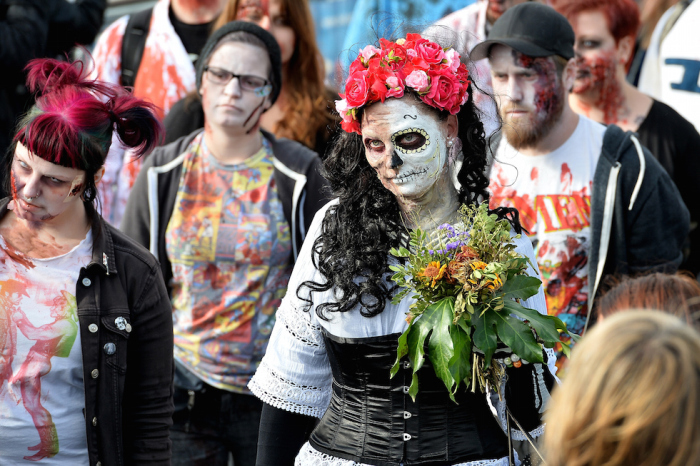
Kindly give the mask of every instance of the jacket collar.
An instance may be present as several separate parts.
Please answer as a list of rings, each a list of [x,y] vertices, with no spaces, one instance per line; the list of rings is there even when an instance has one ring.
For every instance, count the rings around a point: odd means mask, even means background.
[[[95,221],[92,227],[93,231],[93,238],[92,259],[87,267],[98,266],[108,275],[113,273],[117,273],[112,235],[103,219],[99,214],[95,213],[94,217]],[[4,218],[8,211],[7,207],[11,199],[8,196],[0,201],[0,219]]]

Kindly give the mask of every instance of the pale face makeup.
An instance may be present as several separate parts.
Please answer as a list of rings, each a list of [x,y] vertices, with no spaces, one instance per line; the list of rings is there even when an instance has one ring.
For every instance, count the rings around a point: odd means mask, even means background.
[[[400,99],[389,99],[384,102],[372,105],[364,111],[362,119],[362,139],[367,160],[375,170],[384,187],[396,196],[404,211],[410,210],[419,216],[429,214],[435,218],[444,217],[444,209],[453,209],[457,199],[457,194],[448,172],[448,154],[447,139],[456,137],[456,117],[452,120],[442,121],[422,103],[417,102],[411,96]]]
[[[47,161],[33,154],[22,144],[17,143],[11,169],[12,183],[12,203],[9,207],[21,219],[31,222],[48,222],[63,216],[70,216],[80,209],[84,209],[81,198],[84,188],[85,171],[61,166]]]
[[[576,54],[577,64],[577,70],[573,93],[582,93],[611,85],[610,82],[616,80],[618,69],[623,70],[626,57],[621,56],[624,51],[619,49],[617,44],[609,29],[605,15],[602,11],[595,10],[581,12],[571,21],[576,37],[574,50]]]
[[[206,72],[202,80],[200,91],[205,118],[208,127],[225,128],[247,132],[258,120],[260,114],[270,106],[268,97],[257,96],[255,92],[242,89],[238,78],[232,78],[225,86],[210,82]],[[253,75],[269,81],[270,62],[266,51],[255,45],[237,42],[224,42],[212,54],[208,63],[209,67],[222,69],[238,75]]]
[[[287,64],[291,58],[294,52],[296,37],[295,33],[289,22],[288,17],[282,13],[282,0],[241,0],[239,4],[237,15],[237,19],[256,23],[264,29],[268,30],[275,38],[280,48],[282,65]]]
[[[551,57],[531,58],[503,45],[497,44],[491,48],[489,58],[491,69],[493,90],[497,100],[500,113],[504,123],[503,132],[511,145],[522,148],[536,145],[539,140],[546,135],[560,118],[566,93],[556,70],[556,65]]]

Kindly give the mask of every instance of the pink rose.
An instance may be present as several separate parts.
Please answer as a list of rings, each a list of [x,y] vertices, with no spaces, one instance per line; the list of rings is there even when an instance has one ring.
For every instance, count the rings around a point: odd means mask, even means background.
[[[365,64],[369,62],[370,58],[376,54],[380,54],[380,50],[375,47],[371,45],[368,45],[360,51],[360,54]]]
[[[445,57],[445,53],[440,45],[430,41],[426,40],[422,41],[417,41],[415,49],[419,57],[425,60],[427,63],[432,65],[441,63]]]
[[[459,54],[455,49],[451,49],[445,52],[445,60],[446,58],[448,68],[453,72],[456,72],[459,67],[461,63]]]
[[[349,109],[349,107],[346,99],[341,99],[343,100],[336,100],[335,103],[335,107],[337,112],[344,118],[347,113]]]
[[[413,49],[408,49],[407,52],[407,56],[412,59],[417,57],[418,56],[417,52]]]
[[[399,86],[399,81],[397,77],[395,76],[391,76],[387,78],[386,82],[389,88],[395,88]]]
[[[345,98],[350,108],[357,108],[362,106],[366,103],[368,94],[368,89],[367,76],[368,70],[364,70],[360,71],[356,71],[348,77],[345,87]]]
[[[427,104],[441,109],[446,110],[452,114],[456,114],[459,110],[462,97],[460,93],[461,88],[460,84],[452,74],[447,70],[441,74],[436,74],[431,77],[431,85],[430,89],[421,99]]]
[[[401,98],[404,94],[404,90],[398,77],[394,76],[391,76],[386,79],[386,84],[389,88],[386,94],[386,98],[392,97],[397,98]]]
[[[414,89],[419,93],[426,92],[430,86],[428,76],[423,70],[417,70],[410,73],[406,78],[406,85]]]

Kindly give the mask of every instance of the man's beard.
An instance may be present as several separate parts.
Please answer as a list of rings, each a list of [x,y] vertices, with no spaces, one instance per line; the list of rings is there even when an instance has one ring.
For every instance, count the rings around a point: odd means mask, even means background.
[[[516,149],[525,149],[534,147],[551,132],[552,128],[559,122],[563,111],[563,103],[566,96],[563,86],[559,84],[552,91],[550,95],[545,100],[541,99],[535,103],[535,110],[528,115],[527,121],[513,122],[507,113],[513,106],[500,109],[500,113],[503,123],[502,130],[509,144]]]

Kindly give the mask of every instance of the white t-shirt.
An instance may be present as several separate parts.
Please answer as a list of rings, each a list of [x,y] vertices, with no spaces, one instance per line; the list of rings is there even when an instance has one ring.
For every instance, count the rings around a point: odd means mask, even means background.
[[[668,10],[658,23],[653,33],[640,75],[639,89],[670,106],[693,124],[699,132],[700,130],[700,1],[693,1],[682,13],[664,39],[660,38],[667,22],[673,15],[675,6]]]
[[[83,409],[85,405],[82,356],[76,298],[76,285],[80,270],[90,262],[92,253],[92,233],[88,232],[86,238],[67,254],[48,259],[30,258],[15,250],[0,235],[0,465],[32,464],[38,460],[43,465],[77,466],[89,464]]]
[[[588,257],[590,245],[590,200],[595,169],[601,152],[605,127],[585,117],[580,116],[578,125],[569,139],[558,149],[546,155],[538,156],[528,156],[520,154],[503,138],[496,152],[496,159],[490,175],[491,209],[499,206],[514,207],[518,209],[522,226],[528,230],[542,278],[549,315],[559,315],[572,332],[579,334],[583,329],[587,312],[588,286]]]

